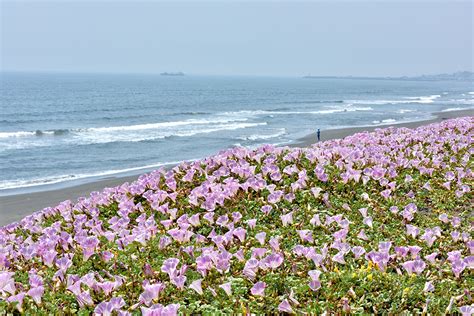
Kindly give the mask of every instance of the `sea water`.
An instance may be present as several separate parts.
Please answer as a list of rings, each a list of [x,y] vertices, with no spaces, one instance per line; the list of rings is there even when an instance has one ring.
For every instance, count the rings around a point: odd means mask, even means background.
[[[52,185],[71,185],[104,177],[144,173],[165,164],[204,157],[234,146],[256,147],[265,143],[285,145],[321,128],[323,136],[325,130],[343,127],[384,125],[427,119],[435,112],[474,108],[474,95],[472,82],[460,81],[423,81],[368,79],[322,79],[250,77],[128,75],[82,74],[47,74],[3,73],[0,78],[0,195],[11,194],[23,190],[36,191]]]

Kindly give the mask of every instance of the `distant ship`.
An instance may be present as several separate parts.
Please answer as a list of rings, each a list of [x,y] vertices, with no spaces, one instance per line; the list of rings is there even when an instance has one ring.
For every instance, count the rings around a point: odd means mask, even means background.
[[[184,76],[184,73],[182,72],[164,72],[159,75],[163,76]]]

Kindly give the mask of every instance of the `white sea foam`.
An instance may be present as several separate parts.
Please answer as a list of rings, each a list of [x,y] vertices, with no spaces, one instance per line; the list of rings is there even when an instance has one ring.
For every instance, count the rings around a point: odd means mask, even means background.
[[[446,112],[457,111],[465,109],[463,108],[458,107],[454,108],[450,108],[444,109],[440,112]]]
[[[120,126],[104,127],[81,129],[75,131],[79,132],[107,132],[130,131],[137,131],[175,127],[194,125],[206,125],[213,124],[226,123],[238,121],[245,121],[248,119],[240,118],[223,118],[219,119],[190,119],[182,121],[164,122],[144,124],[133,125],[125,126]]]
[[[18,131],[16,132],[0,132],[0,139],[6,138],[21,137],[35,136],[36,134],[36,132],[22,131]]]
[[[343,106],[332,106],[327,109],[311,111],[285,111],[263,110],[247,110],[231,112],[223,112],[218,115],[231,116],[250,117],[254,117],[264,115],[302,115],[330,114],[342,112],[370,111],[374,109],[371,107],[353,107],[352,104],[350,104]]]
[[[164,129],[169,129],[173,127],[193,126],[195,125],[199,126],[203,125],[222,124],[233,122],[244,122],[248,120],[247,118],[214,118],[212,119],[191,119],[180,121],[162,122],[122,126],[100,127],[95,127],[78,129],[64,130],[49,130],[4,132],[0,132],[0,139],[22,137],[29,137],[49,135],[64,135],[69,132],[69,133],[77,135],[83,133],[89,133],[94,132],[98,133],[107,132],[113,132],[140,131]]]
[[[100,172],[79,174],[75,175],[62,175],[52,176],[28,180],[23,180],[21,179],[9,181],[9,180],[4,181],[0,181],[0,190],[14,189],[31,187],[35,186],[48,185],[60,183],[70,181],[79,180],[87,178],[91,178],[115,175],[131,172],[133,171],[146,170],[159,167],[168,165],[172,165],[180,163],[182,161],[172,161],[170,162],[163,162],[137,167],[104,171]]]
[[[474,98],[472,99],[461,99],[449,100],[451,101],[446,103],[468,104],[474,104]]]
[[[68,132],[67,137],[31,137],[17,138],[5,138],[0,144],[0,152],[8,150],[16,150],[26,148],[51,146],[66,145],[78,145],[101,144],[116,142],[134,142],[149,141],[171,137],[188,137],[200,134],[205,134],[222,131],[228,131],[249,128],[266,125],[266,122],[248,122],[248,118],[216,118],[218,119],[200,120],[195,120],[150,124],[97,128],[92,128],[72,130]]]
[[[402,98],[405,100],[389,100],[385,99],[381,100],[347,100],[344,102],[355,104],[379,105],[394,104],[411,104],[409,103],[427,104],[434,103],[437,98],[441,97],[441,95],[431,95],[429,96],[406,97]]]
[[[468,94],[473,95],[474,95],[474,91],[472,92],[468,92]]]
[[[284,128],[280,128],[276,133],[270,134],[254,134],[247,136],[240,136],[235,138],[237,139],[247,141],[251,141],[266,140],[276,138],[282,136],[286,134],[286,129]]]
[[[390,119],[392,118],[388,119],[384,119],[380,121],[381,120],[376,120],[372,121],[372,123],[378,125],[382,125],[392,123],[398,122],[394,119]]]
[[[407,113],[416,112],[416,110],[405,109],[401,109],[397,111],[398,113],[402,114]]]
[[[143,130],[133,131],[119,131],[103,130],[99,131],[95,130],[91,130],[85,131],[75,136],[76,143],[84,143],[88,144],[93,143],[99,144],[100,143],[123,142],[135,142],[148,141],[170,137],[188,137],[200,134],[206,134],[214,132],[234,130],[266,125],[268,123],[264,122],[251,123],[241,122],[243,123],[212,124],[197,126],[189,126],[186,128],[182,127],[178,129],[174,128],[165,129],[149,130],[145,133]]]

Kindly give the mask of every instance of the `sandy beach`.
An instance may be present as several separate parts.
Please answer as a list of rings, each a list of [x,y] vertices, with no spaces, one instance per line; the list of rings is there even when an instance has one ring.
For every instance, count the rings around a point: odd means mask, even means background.
[[[138,178],[138,175],[123,177],[112,177],[98,181],[75,186],[38,192],[12,195],[0,197],[0,226],[16,221],[30,214],[43,208],[56,205],[62,201],[69,199],[75,201],[78,197],[87,196],[94,191],[100,191],[107,187],[113,187],[126,182],[131,182]],[[377,128],[383,128],[389,126],[415,128],[419,126],[433,123],[456,117],[474,116],[474,110],[463,110],[457,111],[434,113],[435,119],[407,123],[380,125],[376,126],[344,128],[321,131],[321,141],[342,138],[355,133],[365,131],[371,131]],[[315,132],[296,141],[290,146],[297,147],[303,147],[308,146],[314,143],[316,139]]]

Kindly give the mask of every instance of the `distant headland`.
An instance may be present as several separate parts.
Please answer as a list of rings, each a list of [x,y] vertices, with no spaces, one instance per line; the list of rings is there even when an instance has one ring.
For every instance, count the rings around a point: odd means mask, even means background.
[[[445,80],[468,81],[474,81],[474,72],[468,71],[461,71],[448,74],[425,75],[417,76],[410,76],[392,77],[388,76],[384,77],[355,76],[315,76],[311,75],[303,76],[303,78],[308,79],[373,79],[396,80],[405,80],[428,81],[441,81]]]
[[[186,75],[182,72],[164,72],[159,74],[162,76],[182,76]]]

